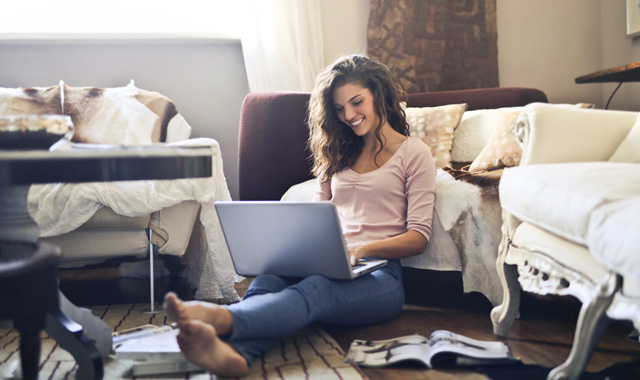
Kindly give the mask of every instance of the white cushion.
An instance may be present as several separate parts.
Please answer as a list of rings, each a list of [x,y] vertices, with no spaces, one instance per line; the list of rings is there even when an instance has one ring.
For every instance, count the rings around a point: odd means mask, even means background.
[[[638,196],[640,192],[640,165],[630,163],[582,162],[555,164],[529,165],[505,169],[501,179],[499,194],[502,207],[516,217],[578,244],[587,246],[587,235],[590,217],[593,211],[605,204]]]
[[[285,192],[281,198],[281,201],[306,202],[312,202],[317,183],[317,179],[314,178],[292,186]]]
[[[541,103],[535,103],[525,106],[518,120],[516,133],[524,144],[520,165],[542,164],[568,162],[607,161],[612,155],[629,132],[638,117],[638,112],[604,110],[600,109],[582,109],[574,107],[565,107]]]
[[[628,278],[640,279],[640,193],[633,198],[603,205],[594,211],[591,215],[587,241],[588,247],[593,255],[610,269]]]
[[[520,248],[526,249],[529,253],[545,257],[555,262],[568,271],[576,272],[594,283],[599,283],[608,273],[608,268],[591,255],[589,251],[586,247],[574,244],[568,241],[541,229],[526,222],[519,225],[513,236],[513,245]],[[519,262],[513,262],[512,257],[507,257],[507,262],[511,264],[516,264]]]

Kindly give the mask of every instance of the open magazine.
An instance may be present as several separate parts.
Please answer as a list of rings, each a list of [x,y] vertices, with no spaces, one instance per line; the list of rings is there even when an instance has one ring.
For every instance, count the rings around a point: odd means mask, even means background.
[[[444,330],[437,330],[432,333],[428,339],[420,335],[405,336],[393,339],[372,341],[362,340],[354,340],[351,345],[345,361],[365,367],[382,367],[405,361],[418,361],[430,368],[437,366],[459,366],[498,365],[518,363],[519,359],[513,357],[510,347],[506,343],[476,340]]]

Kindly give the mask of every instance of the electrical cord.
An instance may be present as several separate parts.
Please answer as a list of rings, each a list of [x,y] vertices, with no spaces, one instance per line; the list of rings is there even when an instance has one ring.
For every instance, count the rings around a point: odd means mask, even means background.
[[[610,96],[606,104],[605,109],[606,110],[607,110],[611,101],[613,97],[620,87],[621,86],[623,82],[619,82],[618,86],[615,89]]]

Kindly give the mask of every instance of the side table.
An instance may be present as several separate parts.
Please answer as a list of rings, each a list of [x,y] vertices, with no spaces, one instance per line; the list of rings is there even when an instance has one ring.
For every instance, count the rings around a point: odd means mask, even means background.
[[[90,145],[75,145],[72,149],[54,152],[29,150],[19,151],[0,150],[0,241],[11,241],[38,247],[39,228],[30,216],[27,207],[27,195],[31,184],[54,183],[70,183],[112,181],[151,180],[209,177],[212,173],[212,149],[208,147],[185,147],[151,146],[129,147]],[[102,320],[90,314],[88,310],[76,307],[59,292],[60,304],[54,302],[53,308],[47,312],[45,329],[64,349],[71,353],[78,364],[77,378],[90,380],[103,378],[103,364],[95,343],[111,345],[111,333]],[[19,255],[37,254],[43,249],[38,248],[18,253],[0,249],[0,270],[10,267]],[[40,353],[39,340],[35,344],[31,338],[29,356],[38,358]],[[99,327],[89,340],[85,334],[88,317],[92,325]],[[84,326],[64,315],[83,315]],[[24,365],[34,365],[23,361],[23,373],[35,374],[37,379],[37,369],[29,368],[25,371]],[[36,335],[42,329],[36,326]],[[65,305],[61,311],[59,304]],[[35,284],[22,284],[30,287]]]
[[[638,61],[633,63],[616,67],[606,69],[598,71],[575,78],[575,83],[579,84],[590,83],[618,82],[618,85],[610,96],[604,109],[608,109],[611,100],[617,91],[624,82],[636,82],[640,81],[640,61]]]

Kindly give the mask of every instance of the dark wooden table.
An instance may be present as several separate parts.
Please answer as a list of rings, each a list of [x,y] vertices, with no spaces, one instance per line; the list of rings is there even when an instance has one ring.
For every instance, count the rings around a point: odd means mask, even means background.
[[[613,97],[624,82],[631,82],[640,81],[640,61],[638,61],[633,63],[621,66],[605,69],[582,76],[576,78],[574,82],[578,84],[591,83],[618,82],[618,86],[614,90],[610,96],[606,104],[605,109],[608,109],[611,101]]]
[[[212,159],[213,149],[209,147],[173,147],[161,146],[127,147],[77,145],[72,149],[63,151],[23,150],[0,150],[0,241],[38,246],[39,228],[30,216],[27,207],[27,195],[31,184],[52,183],[76,183],[85,182],[171,179],[209,177],[212,173]],[[47,312],[45,329],[64,349],[71,353],[78,364],[77,378],[90,380],[103,378],[103,364],[95,344],[83,333],[83,326],[65,315],[62,311],[70,315],[82,315],[87,311],[72,304],[58,291],[63,310],[55,310]],[[0,263],[5,269],[15,264],[20,255],[36,254],[39,249],[23,250],[19,253],[0,248]],[[108,328],[95,340],[111,345],[111,334]],[[89,310],[89,317],[83,317],[85,322],[92,317],[91,323],[100,327],[103,321],[91,315]],[[36,347],[31,347],[31,357],[39,358],[39,337]],[[21,284],[16,285],[29,287],[35,284]]]
[[[621,83],[623,82],[640,81],[640,61],[638,61],[633,63],[621,66],[605,69],[575,78],[575,83],[579,84],[586,83],[615,82]]]

